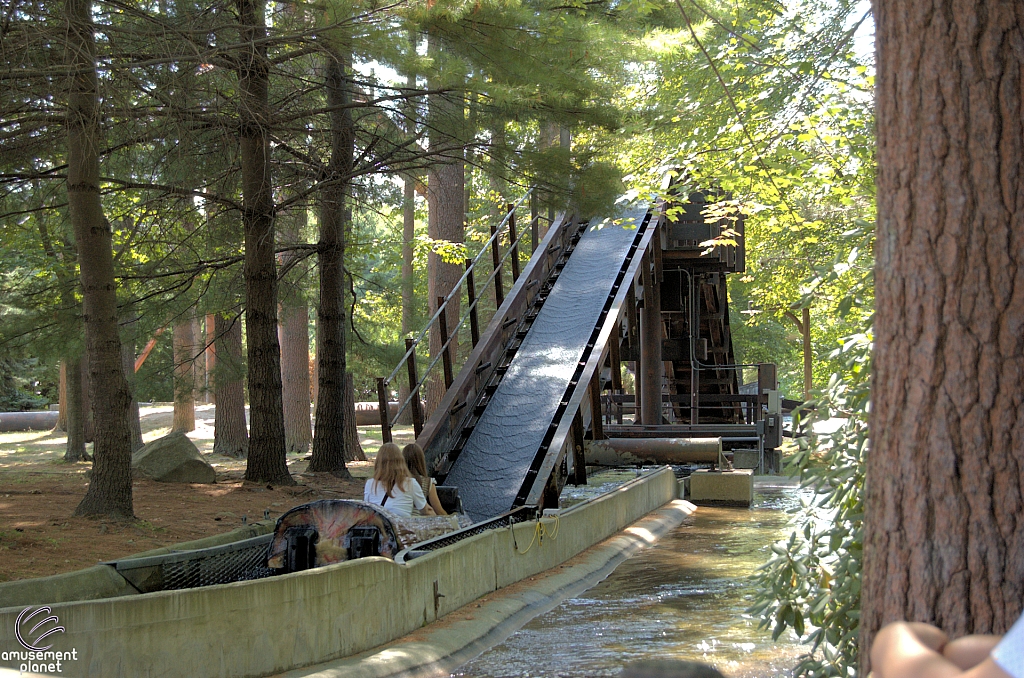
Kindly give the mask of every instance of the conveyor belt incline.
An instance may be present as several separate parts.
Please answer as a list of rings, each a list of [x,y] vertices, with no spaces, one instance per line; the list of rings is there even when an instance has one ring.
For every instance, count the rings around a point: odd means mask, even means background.
[[[620,219],[592,222],[578,243],[501,381],[445,479],[445,484],[458,486],[465,510],[472,518],[479,520],[508,511],[525,481],[556,415],[559,406],[582,359],[620,272],[627,263],[631,247],[647,212],[637,208]]]

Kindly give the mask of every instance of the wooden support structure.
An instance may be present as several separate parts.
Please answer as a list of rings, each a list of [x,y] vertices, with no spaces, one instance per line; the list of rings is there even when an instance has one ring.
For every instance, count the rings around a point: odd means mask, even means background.
[[[591,432],[593,440],[600,440],[604,439],[602,416],[601,397],[601,371],[597,370],[591,381],[590,386],[591,422]]]
[[[655,256],[645,257],[641,267],[641,276],[643,288],[643,305],[640,322],[640,347],[639,386],[637,390],[640,401],[640,422],[645,425],[660,425],[662,421],[662,361],[661,357],[662,335],[662,324],[660,294],[660,286],[657,282],[657,274],[654,270]],[[658,248],[659,244],[656,238],[652,242],[652,249]]]
[[[438,321],[443,349],[442,354],[443,367],[445,384],[446,389],[450,387],[454,379],[452,361],[450,347],[450,339],[447,326],[447,307],[443,312],[439,314]],[[441,308],[444,303],[444,297],[438,295],[437,300],[438,308]]]
[[[623,386],[621,372],[621,359],[620,352],[621,330],[621,319],[616,324],[609,345],[609,359],[611,375],[611,381],[612,393],[618,395],[623,395]],[[613,408],[615,413],[616,421],[618,424],[622,424],[622,407],[620,405]]]
[[[496,225],[492,222],[490,229],[492,240],[492,260],[494,275],[494,286],[496,307],[500,307],[504,300],[503,288],[501,274],[501,265],[499,245],[499,237],[494,237],[496,234]]]
[[[511,250],[511,267],[513,284],[518,280],[520,273],[519,250],[517,241],[516,224],[514,205],[510,203],[507,205],[509,217],[509,235]]]
[[[382,436],[382,443],[392,442],[391,426],[389,421],[388,402],[387,391],[384,377],[378,377],[376,380],[377,384],[378,404],[381,424]]]
[[[479,344],[480,336],[478,313],[475,290],[474,273],[471,259],[465,259],[466,269],[468,273],[466,282],[469,308],[470,312],[470,320],[471,338],[473,349]]]
[[[413,339],[406,337],[405,342],[409,356],[407,363],[409,381],[410,401],[415,435],[418,437],[422,431],[424,421],[423,412],[421,407],[419,387],[416,365],[414,345]]]

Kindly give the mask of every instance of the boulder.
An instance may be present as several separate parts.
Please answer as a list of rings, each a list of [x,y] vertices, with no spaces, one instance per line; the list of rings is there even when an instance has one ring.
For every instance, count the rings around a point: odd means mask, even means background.
[[[173,433],[146,444],[134,453],[132,459],[132,467],[133,477],[150,479],[162,482],[195,483],[214,483],[216,478],[215,470],[204,458],[196,446],[182,433]]]

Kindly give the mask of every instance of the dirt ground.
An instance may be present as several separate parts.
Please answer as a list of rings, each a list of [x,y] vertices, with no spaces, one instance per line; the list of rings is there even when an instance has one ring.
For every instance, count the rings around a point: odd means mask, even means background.
[[[212,454],[214,408],[210,405],[196,408],[196,430],[188,435],[217,471],[217,484],[177,484],[138,480],[133,483],[134,510],[138,521],[133,523],[71,517],[89,485],[85,474],[91,463],[64,463],[65,434],[39,431],[0,434],[0,563],[0,582],[68,572],[151,549],[226,532],[265,517],[275,518],[294,506],[321,498],[361,498],[364,479],[372,474],[372,459],[380,443],[380,428],[360,427],[361,444],[371,461],[349,464],[354,480],[343,480],[321,474],[304,475],[309,455],[288,455],[288,466],[298,485],[291,487],[274,487],[242,482],[246,462]],[[169,433],[173,407],[166,405],[142,408],[143,439],[148,442]],[[402,445],[413,440],[411,427],[395,427],[395,441]]]

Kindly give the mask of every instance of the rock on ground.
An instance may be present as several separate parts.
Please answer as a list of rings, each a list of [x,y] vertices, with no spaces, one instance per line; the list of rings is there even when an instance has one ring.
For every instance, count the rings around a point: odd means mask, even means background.
[[[198,449],[184,433],[173,433],[148,443],[134,453],[132,459],[132,471],[134,477],[141,477],[163,482],[192,483],[214,483],[216,479],[215,470],[203,457]]]

